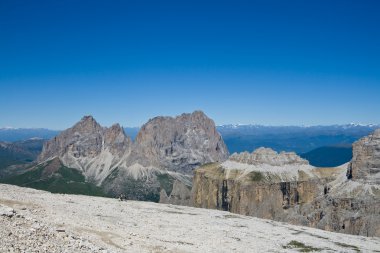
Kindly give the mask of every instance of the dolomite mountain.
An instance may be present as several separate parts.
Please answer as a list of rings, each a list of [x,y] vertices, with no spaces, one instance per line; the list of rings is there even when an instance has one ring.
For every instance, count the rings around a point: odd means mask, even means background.
[[[160,190],[164,190],[166,194],[170,195],[174,184],[184,186],[191,187],[191,177],[195,168],[206,163],[221,161],[228,159],[228,151],[220,135],[216,130],[214,122],[201,111],[196,111],[190,114],[183,114],[174,118],[170,117],[155,117],[143,125],[134,142],[126,135],[120,125],[116,124],[109,128],[100,126],[92,116],[86,116],[71,128],[64,131],[56,137],[45,143],[43,150],[38,159],[39,163],[47,163],[57,157],[65,167],[76,169],[83,173],[88,181],[93,183],[102,188],[110,195],[126,194],[128,198],[137,199],[146,199],[158,201]]]
[[[76,124],[73,127],[66,130],[44,144],[42,152],[38,158],[38,162],[42,162],[58,157],[64,165],[70,168],[74,168],[80,170],[85,175],[88,180],[101,184],[115,166],[120,162],[124,155],[129,155],[132,144],[130,138],[125,135],[123,130],[118,123],[109,128],[101,127],[92,116],[85,116]]]
[[[287,222],[293,224],[309,226],[331,231],[366,236],[380,236],[380,186],[378,181],[380,164],[380,129],[372,134],[357,141],[354,145],[352,162],[333,168],[317,168],[312,166],[305,160],[292,153],[283,152],[279,154],[271,149],[263,148],[258,149],[252,153],[233,154],[227,161],[220,163],[207,164],[197,169],[194,175],[191,204],[197,207],[209,208],[230,211],[236,213]]]

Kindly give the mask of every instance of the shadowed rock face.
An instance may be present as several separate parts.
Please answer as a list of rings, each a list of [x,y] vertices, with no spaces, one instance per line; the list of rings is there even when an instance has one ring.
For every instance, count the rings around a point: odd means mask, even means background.
[[[38,159],[40,163],[58,156],[65,166],[81,170],[88,180],[102,186],[108,193],[115,195],[127,192],[127,197],[132,198],[138,195],[138,199],[144,199],[145,195],[152,199],[159,197],[160,188],[171,189],[174,181],[178,180],[188,186],[191,185],[191,176],[195,168],[206,163],[222,161],[226,160],[228,156],[228,151],[220,135],[216,130],[214,122],[202,112],[196,111],[190,114],[183,114],[177,117],[157,117],[151,120],[142,127],[134,144],[124,132],[120,125],[116,124],[109,128],[102,127],[90,116],[86,116],[71,128],[64,131],[56,137],[45,143],[43,150]],[[163,177],[162,174],[171,174]]]
[[[372,134],[361,139],[353,144],[353,158],[348,168],[347,175],[348,179],[351,179],[355,181],[368,183],[371,184],[380,184],[380,128]]]

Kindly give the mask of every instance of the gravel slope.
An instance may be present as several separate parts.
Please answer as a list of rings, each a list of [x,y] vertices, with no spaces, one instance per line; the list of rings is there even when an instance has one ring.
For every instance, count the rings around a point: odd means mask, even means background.
[[[114,199],[73,195],[53,194],[32,189],[0,184],[0,252],[299,252],[303,250],[327,252],[380,252],[380,238],[371,238],[334,233],[306,227],[302,227],[214,210],[201,209],[179,206],[132,201],[122,202]]]

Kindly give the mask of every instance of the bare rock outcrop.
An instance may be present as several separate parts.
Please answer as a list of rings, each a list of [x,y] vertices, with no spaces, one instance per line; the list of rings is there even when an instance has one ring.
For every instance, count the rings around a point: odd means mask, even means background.
[[[72,127],[62,132],[56,137],[55,137],[44,144],[43,149],[38,159],[41,162],[49,159],[56,156],[62,156],[66,154],[70,154],[74,157],[90,157],[92,158],[96,156],[101,152],[102,144],[102,140],[103,128],[95,121],[93,117],[89,116],[85,116],[76,124]]]
[[[38,252],[55,253],[72,252],[111,253],[134,252],[144,253],[161,252],[190,252],[194,253],[217,252],[316,252],[324,253],[341,252],[376,252],[380,246],[380,238],[370,238],[336,234],[311,228],[294,226],[284,223],[248,217],[215,210],[210,210],[181,206],[131,201],[125,202],[115,199],[77,195],[57,194],[9,185],[0,184],[0,214],[3,206],[15,213],[12,217],[0,216],[0,252]]]
[[[230,211],[236,213],[270,219],[344,233],[368,236],[380,236],[380,186],[377,180],[377,165],[380,143],[377,138],[379,131],[358,141],[354,146],[354,157],[350,164],[345,164],[335,168],[317,168],[310,165],[305,161],[293,154],[283,153],[279,154],[269,149],[259,149],[252,153],[234,154],[226,162],[204,165],[196,170],[193,182],[192,195],[192,204],[197,207],[209,208]],[[352,169],[352,181],[346,178],[347,168]]]
[[[347,173],[347,178],[355,181],[372,184],[380,185],[380,129],[377,129],[374,133],[361,139],[353,144],[353,158],[348,168]]]
[[[173,184],[173,188],[169,196],[168,196],[166,192],[163,188],[160,193],[160,203],[171,204],[177,205],[190,206],[191,204],[191,188],[182,182],[178,180],[175,180]]]
[[[279,153],[267,148],[260,148],[252,153],[233,154],[226,162],[205,165],[196,170],[193,182],[192,197],[193,204],[198,207],[214,208],[246,215],[250,215],[265,218],[283,220],[285,219],[285,211],[284,211],[297,205],[312,202],[323,190],[323,185],[330,181],[334,172],[327,169],[319,171],[304,160],[293,153]]]

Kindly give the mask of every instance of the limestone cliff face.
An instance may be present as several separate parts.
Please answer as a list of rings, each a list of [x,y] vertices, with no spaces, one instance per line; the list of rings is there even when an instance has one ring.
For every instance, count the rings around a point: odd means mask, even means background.
[[[348,168],[347,175],[348,179],[351,179],[355,181],[372,184],[380,185],[380,129],[377,129],[374,133],[361,139],[353,144],[353,158]]]
[[[176,181],[180,182],[187,187],[191,187],[191,178],[193,170],[197,167],[206,163],[226,160],[229,154],[225,145],[220,135],[216,130],[214,122],[202,112],[196,111],[190,114],[183,114],[177,117],[158,117],[151,120],[142,127],[134,143],[124,132],[120,125],[116,124],[109,128],[100,126],[92,116],[86,116],[71,128],[64,131],[44,145],[43,150],[38,159],[40,163],[57,157],[66,167],[78,169],[86,176],[86,180],[103,187],[105,191],[111,195],[126,194],[128,198],[153,200],[158,202],[160,189],[164,189],[169,197],[173,189],[173,199],[178,195],[179,185],[174,183]],[[186,193],[182,201],[188,201]],[[180,192],[184,193],[184,187]]]
[[[251,153],[234,154],[228,161],[221,163],[216,163],[203,166],[196,171],[193,182],[193,204],[198,207],[213,208],[224,210],[246,215],[251,215],[263,218],[282,220],[286,210],[297,205],[311,202],[322,192],[326,183],[330,181],[333,173],[325,169],[322,171],[318,171],[304,160],[293,153],[289,153],[283,152],[279,154],[270,149],[261,148]]]
[[[218,164],[210,164],[197,170],[194,177],[193,186],[193,204],[197,207],[209,208],[230,211],[236,213],[270,219],[283,220],[285,210],[300,204],[308,203],[312,202],[317,195],[319,195],[319,191],[323,191],[323,184],[327,182],[327,179],[321,179],[310,177],[305,178],[301,181],[293,181],[281,182],[275,179],[273,180],[260,172],[251,172],[246,174],[239,171],[232,171],[224,168]]]
[[[299,211],[302,216],[306,218],[306,225],[330,231],[357,235],[370,236],[380,236],[380,192],[378,188],[367,191],[363,194],[347,197],[331,192],[323,196],[319,196],[312,202],[299,207]],[[349,188],[353,189],[351,184],[341,184],[337,187],[341,190],[345,188]],[[364,186],[357,185],[357,190]]]
[[[251,153],[235,154],[225,162],[205,165],[196,170],[193,181],[192,198],[192,204],[197,207],[210,208],[230,211],[236,213],[287,222],[295,224],[315,227],[331,231],[370,236],[380,236],[380,187],[376,185],[363,184],[346,179],[345,175],[347,168],[347,164],[334,168],[316,168],[310,165],[302,159],[291,153],[277,153],[271,150],[262,148]]]

